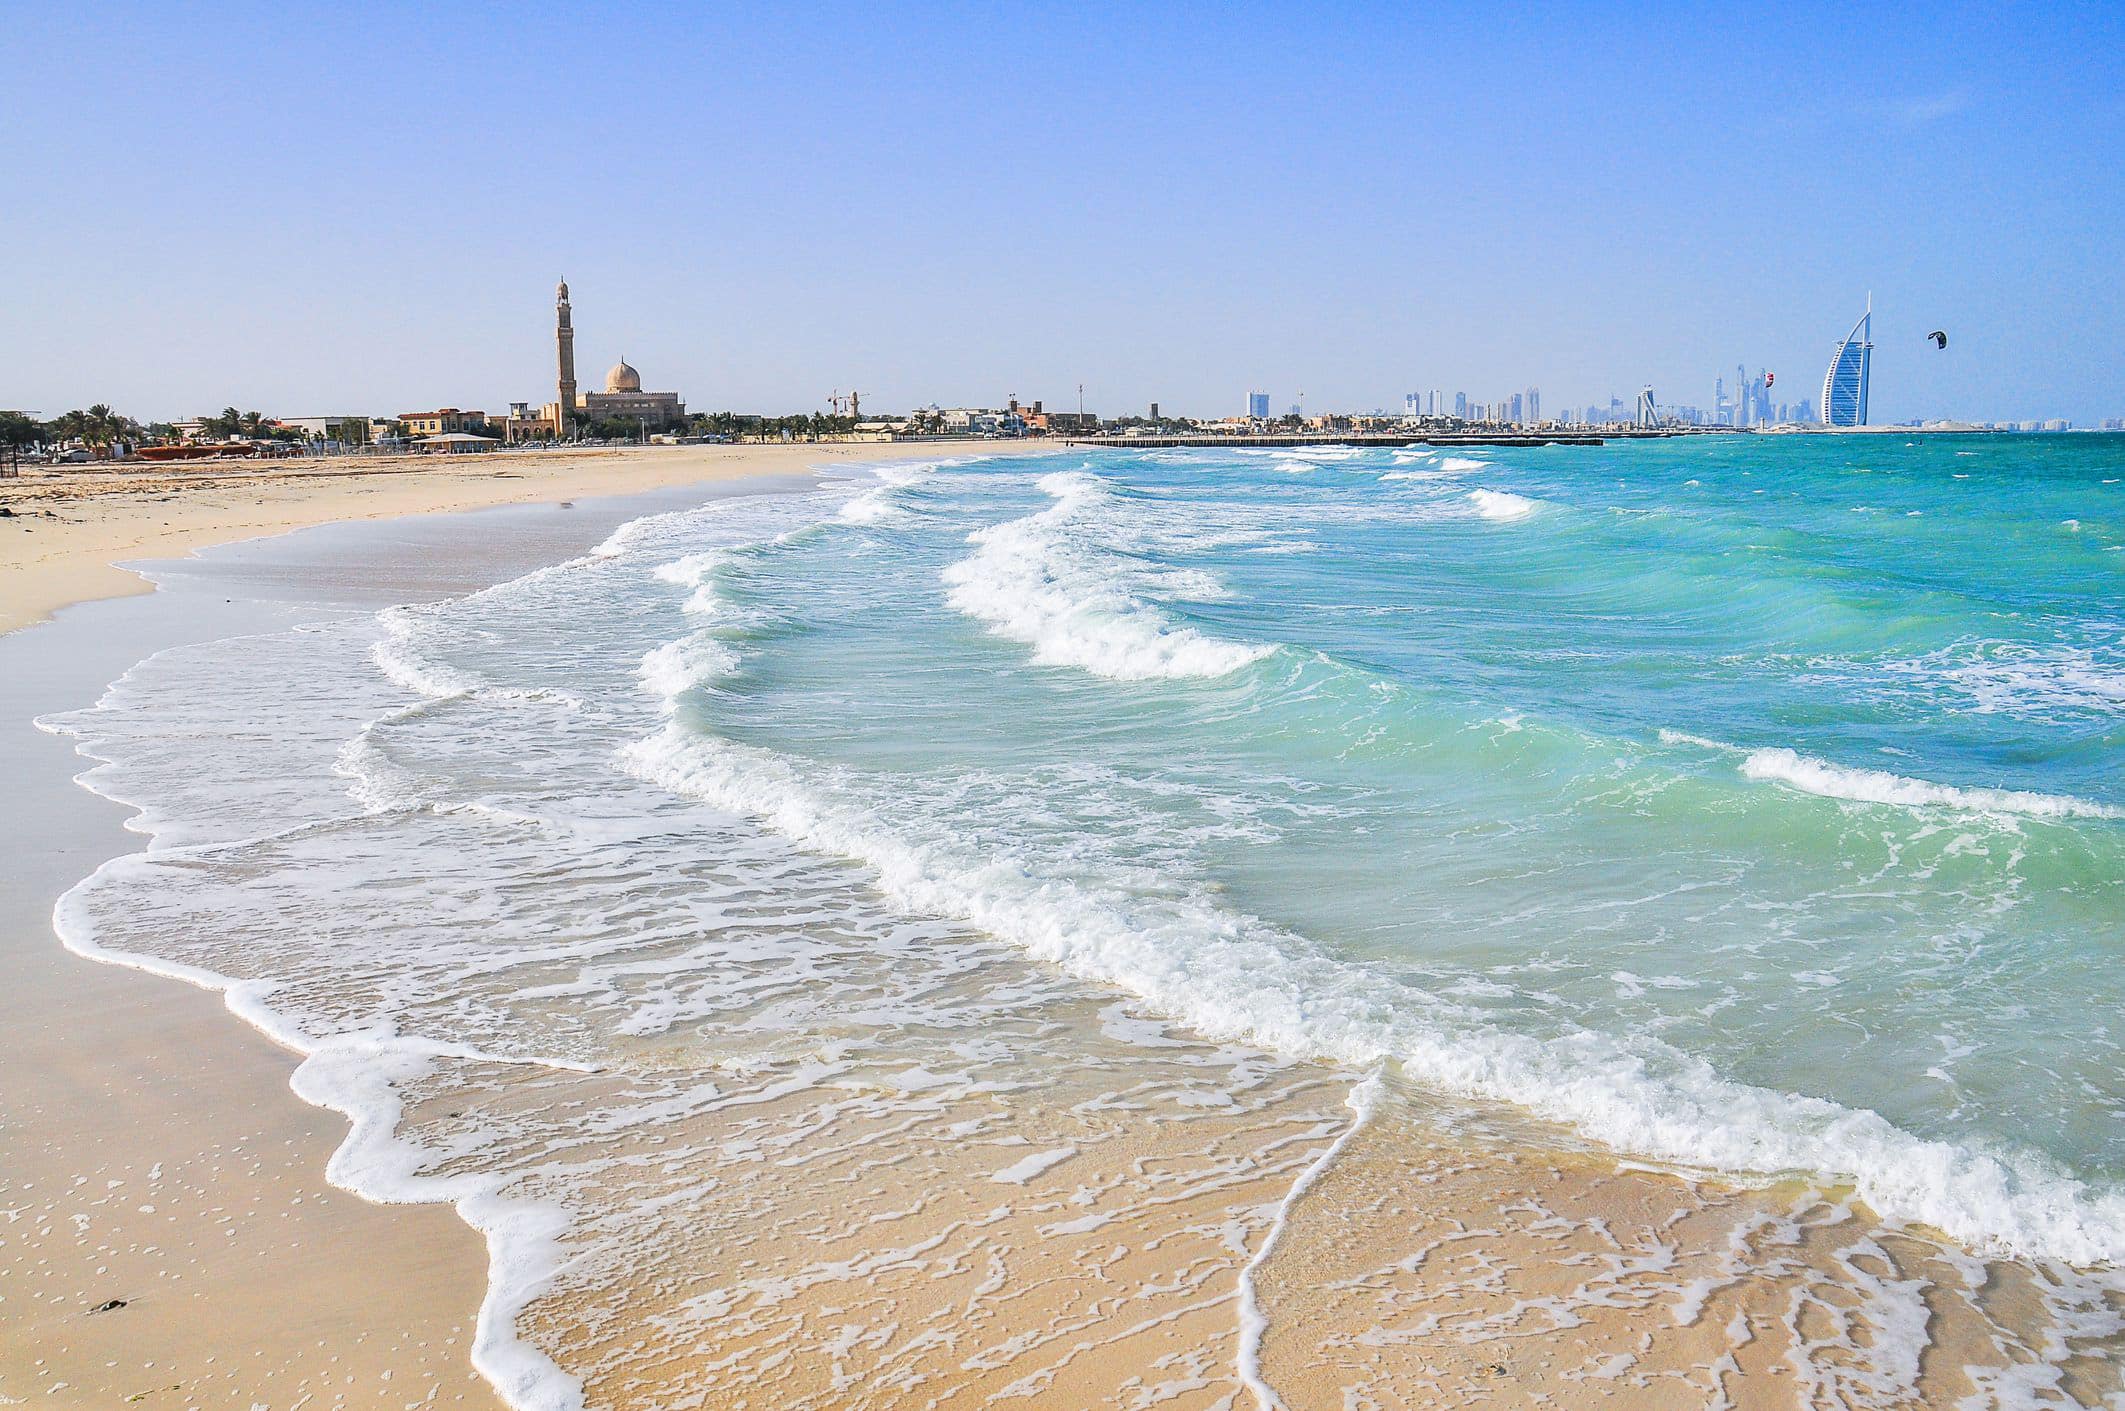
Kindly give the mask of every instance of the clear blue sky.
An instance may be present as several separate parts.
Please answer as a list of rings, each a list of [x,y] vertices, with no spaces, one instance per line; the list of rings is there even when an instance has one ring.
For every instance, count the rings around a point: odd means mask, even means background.
[[[14,7],[1,59],[0,404],[49,414],[102,399],[145,419],[238,405],[278,414],[378,412],[551,397],[551,285],[572,282],[585,381],[621,355],[697,409],[807,409],[854,385],[878,408],[1035,398],[1102,411],[1237,412],[1250,386],[1315,407],[1398,406],[1403,391],[1436,388],[1490,398],[1539,384],[1548,410],[1654,384],[1661,400],[1709,405],[1712,379],[1743,360],[1814,396],[1830,349],[1872,290],[1877,312],[1875,416],[2125,416],[2125,5],[1617,7],[1510,13],[1483,6],[1066,6],[1020,12],[993,6],[198,6]],[[1954,339],[1942,355],[1920,341],[1936,325]]]

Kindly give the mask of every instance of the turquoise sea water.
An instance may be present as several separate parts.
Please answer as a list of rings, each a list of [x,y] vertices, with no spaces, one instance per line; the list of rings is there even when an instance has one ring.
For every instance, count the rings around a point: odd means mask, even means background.
[[[2125,973],[2125,444],[2119,437],[1722,438],[1545,449],[1080,452],[897,472],[824,525],[667,571],[673,610],[694,593],[695,657],[667,679],[677,716],[633,767],[881,868],[899,899],[985,926],[1081,973],[1137,991],[1213,1033],[1353,1063],[1398,1062],[1419,1082],[1519,1103],[1631,1152],[1712,1168],[1842,1170],[1890,1212],[2069,1258],[2116,1257],[2125,1166]]]
[[[306,1055],[298,1089],[357,1118],[334,1177],[377,1198],[456,1200],[496,1251],[480,1361],[520,1406],[579,1405],[572,1377],[513,1338],[515,1314],[555,1288],[618,1287],[653,1258],[677,1281],[745,1277],[725,1245],[756,1226],[801,1263],[815,1189],[772,1223],[758,1112],[797,1103],[772,1145],[792,1175],[829,1171],[851,1111],[880,1124],[894,1162],[953,1148],[996,1169],[967,1199],[1095,1169],[1097,1141],[1252,1102],[1266,1049],[1385,1102],[1531,1116],[1549,1133],[1676,1169],[1845,1181],[1885,1220],[1933,1225],[1972,1248],[2050,1262],[2043,1284],[2077,1338],[2115,1337],[2115,1268],[2125,1261],[2125,593],[2125,437],[1728,437],[1542,449],[1056,452],[835,470],[814,490],[729,498],[632,521],[592,553],[465,597],[372,613],[315,611],[283,630],[172,649],[137,665],[93,708],[47,720],[100,762],[84,782],[138,807],[151,850],[109,863],[60,904],[59,929],[80,950],[227,988],[232,1006]],[[1068,1066],[1098,1102],[1064,1122],[1021,1094]],[[715,1303],[638,1346],[727,1337]],[[633,1353],[572,1350],[570,1367],[621,1366]],[[1876,1292],[1926,1324],[1909,1291]]]

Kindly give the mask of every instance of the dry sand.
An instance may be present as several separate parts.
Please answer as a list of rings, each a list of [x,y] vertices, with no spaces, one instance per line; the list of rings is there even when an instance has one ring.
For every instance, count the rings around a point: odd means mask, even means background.
[[[0,480],[0,545],[0,759],[13,835],[0,876],[0,1258],[0,1403],[64,1407],[497,1407],[503,1404],[467,1360],[487,1267],[481,1238],[446,1208],[373,1206],[328,1184],[325,1164],[346,1133],[342,1117],[301,1103],[287,1087],[295,1057],[228,1016],[217,996],[139,972],[94,964],[64,952],[49,925],[54,899],[105,859],[140,845],[119,827],[124,811],[77,788],[70,744],[33,729],[33,715],[90,703],[108,679],[185,632],[243,630],[241,618],[196,626],[189,607],[157,615],[93,601],[149,592],[153,584],[113,562],[149,562],[308,525],[644,492],[870,460],[934,457],[970,447],[801,445],[482,455],[472,458],[68,471]],[[627,511],[569,519],[565,546],[521,534],[519,558],[395,576],[435,591],[462,590],[589,546]],[[74,603],[92,603],[66,621],[17,632]]]
[[[1209,1411],[1430,1405],[1819,1407],[2002,1404],[2018,1382],[2041,1404],[2109,1404],[2119,1393],[2115,1336],[2077,1337],[2046,1311],[2065,1272],[1973,1258],[1917,1231],[1886,1230],[1844,1192],[1788,1184],[1751,1191],[1632,1168],[1511,1116],[1442,1108],[1410,1092],[1323,1160],[1350,1123],[1349,1077],[1115,1019],[1111,997],[1064,995],[996,1038],[994,1082],[907,1097],[890,1080],[910,1056],[882,1043],[873,1078],[784,1086],[778,1065],[717,1074],[735,1111],[660,1126],[605,1209],[627,1212],[623,1260],[599,1259],[590,1229],[569,1272],[525,1312],[523,1335],[584,1379],[594,1405],[624,1407],[1155,1406]],[[73,787],[65,742],[29,732],[29,714],[81,703],[201,605],[180,591],[160,619],[109,632],[158,604],[102,604],[0,643],[0,749],[33,840],[0,875],[0,1201],[0,1404],[263,1408],[498,1406],[466,1361],[485,1268],[477,1237],[441,1207],[373,1207],[328,1186],[323,1170],[344,1126],[288,1093],[291,1058],[224,1015],[212,995],[65,955],[48,930],[52,897],[130,842],[112,826],[118,812]],[[19,623],[84,593],[137,592],[139,580],[103,564],[329,519],[630,491],[877,455],[870,447],[725,448],[388,469],[347,482],[299,476],[21,487],[63,516],[31,525],[36,568],[8,564],[5,611]],[[579,1080],[492,1074],[491,1107],[566,1118],[601,1085],[655,1076],[651,1057]],[[479,565],[424,565],[409,541],[394,562],[358,560],[382,582],[445,591],[501,576],[506,553]],[[603,529],[596,513],[508,539],[527,566],[582,548]],[[1252,1278],[1261,1314],[1260,1389],[1243,1385],[1242,1276],[1281,1219],[1281,1235]],[[189,627],[196,634],[240,631],[241,601]],[[414,1127],[457,1117],[412,1106]]]
[[[16,517],[0,520],[0,633],[41,620],[66,604],[148,591],[150,583],[115,564],[185,555],[206,546],[332,521],[375,519],[592,496],[622,495],[748,475],[801,472],[815,466],[1017,449],[1008,443],[717,445],[384,458],[69,467],[0,480],[0,503]]]

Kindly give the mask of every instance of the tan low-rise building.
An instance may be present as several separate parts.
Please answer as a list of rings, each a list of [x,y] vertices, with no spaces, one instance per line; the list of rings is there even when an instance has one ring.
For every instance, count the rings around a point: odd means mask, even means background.
[[[416,437],[455,434],[484,434],[488,428],[488,419],[483,411],[442,408],[434,411],[402,412],[396,419],[404,425],[407,435]]]
[[[509,444],[560,439],[561,429],[550,407],[534,413],[526,402],[513,402],[507,415],[489,419],[488,430]]]
[[[577,414],[585,422],[594,422],[621,419],[636,421],[653,430],[684,424],[687,415],[684,403],[675,392],[644,392],[639,372],[623,360],[608,371],[604,391],[584,394],[580,399]]]
[[[566,281],[559,283],[556,295],[557,398],[530,415],[527,404],[512,404],[511,416],[502,424],[506,440],[558,438],[574,435],[583,424],[624,420],[635,422],[645,431],[661,431],[685,426],[687,407],[676,392],[644,392],[640,374],[623,359],[609,371],[603,391],[578,394],[576,382],[572,309]]]

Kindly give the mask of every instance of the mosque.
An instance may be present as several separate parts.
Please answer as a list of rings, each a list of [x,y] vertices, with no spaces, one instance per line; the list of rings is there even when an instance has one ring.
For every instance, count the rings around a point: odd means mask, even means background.
[[[623,418],[639,422],[645,429],[660,430],[685,423],[687,411],[677,392],[644,392],[640,373],[623,359],[607,372],[604,390],[578,394],[574,358],[574,334],[568,285],[563,280],[557,288],[556,335],[558,374],[556,401],[542,406],[535,417],[524,403],[513,404],[503,429],[507,440],[566,438],[584,424]]]

